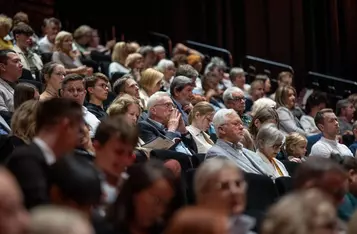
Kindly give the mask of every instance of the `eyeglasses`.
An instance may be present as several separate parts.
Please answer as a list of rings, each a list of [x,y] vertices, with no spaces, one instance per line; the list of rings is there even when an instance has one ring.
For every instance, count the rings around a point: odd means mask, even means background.
[[[110,87],[108,86],[110,85],[103,83],[96,86],[103,88],[101,89],[106,89]]]
[[[229,100],[236,101],[244,101],[247,99],[244,97],[233,97]]]
[[[222,124],[221,126],[228,125],[232,125],[236,127],[240,127],[244,125],[243,124],[240,120],[239,122],[227,123]]]
[[[216,184],[216,188],[219,190],[226,191],[232,188],[246,189],[246,185],[247,185],[245,181],[240,179],[236,179],[236,180],[220,182]]]
[[[168,109],[170,108],[174,108],[174,104],[170,102],[168,103],[157,104],[154,106],[163,106]]]

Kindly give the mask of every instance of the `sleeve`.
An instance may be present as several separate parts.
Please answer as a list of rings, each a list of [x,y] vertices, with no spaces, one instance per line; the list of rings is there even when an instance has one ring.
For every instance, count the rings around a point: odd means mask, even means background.
[[[287,133],[296,132],[297,132],[305,136],[306,134],[306,132],[298,127],[293,117],[292,119],[292,114],[287,111],[283,109],[278,109],[277,112],[278,112],[279,120],[282,129],[284,129]]]
[[[52,61],[60,64],[64,65],[62,61],[61,62],[61,58],[60,53],[56,52],[54,52],[52,56]]]
[[[35,160],[36,155],[27,154],[23,151],[15,151],[7,164],[8,169],[13,173],[17,180],[23,192],[26,207],[29,209],[40,204],[48,203],[49,200],[48,195],[46,175],[44,173],[43,169],[38,161]]]

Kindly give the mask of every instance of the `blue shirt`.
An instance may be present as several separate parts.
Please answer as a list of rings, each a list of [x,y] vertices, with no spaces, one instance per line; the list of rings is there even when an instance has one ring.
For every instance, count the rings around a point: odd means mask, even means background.
[[[357,141],[356,141],[351,145],[350,144],[349,148],[353,154],[354,157],[357,149]]]

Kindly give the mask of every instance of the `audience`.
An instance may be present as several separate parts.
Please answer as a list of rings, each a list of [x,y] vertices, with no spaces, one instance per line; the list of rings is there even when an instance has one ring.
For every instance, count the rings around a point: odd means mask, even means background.
[[[44,83],[45,85],[45,89],[40,96],[41,101],[49,99],[56,97],[59,97],[59,92],[61,88],[62,82],[66,74],[66,71],[63,65],[53,62],[52,62],[45,64],[45,65],[42,71]]]
[[[103,103],[106,100],[108,96],[109,90],[109,81],[107,77],[103,74],[101,73],[95,73],[90,77],[85,80],[85,84],[88,97],[88,99],[87,97],[88,103],[86,105],[86,109],[93,114],[100,120],[106,117],[107,115],[104,108]]]

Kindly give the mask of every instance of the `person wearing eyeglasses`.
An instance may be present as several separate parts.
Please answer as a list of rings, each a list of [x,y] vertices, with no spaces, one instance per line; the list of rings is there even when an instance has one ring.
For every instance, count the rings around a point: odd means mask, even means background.
[[[90,126],[90,135],[93,139],[96,129],[100,122],[96,116],[90,112],[88,110],[85,106],[83,106],[86,94],[85,83],[84,79],[85,79],[83,75],[74,74],[70,74],[66,76],[62,82],[61,95],[61,97],[72,99],[74,100],[81,105],[82,105],[83,110],[83,114],[85,122]]]
[[[246,198],[247,184],[241,169],[237,167],[235,163],[223,157],[217,157],[204,161],[196,171],[194,179],[194,188],[197,204],[199,207],[203,207],[213,211],[216,213],[220,213],[229,217],[229,233],[236,233],[243,234],[252,233],[250,230],[254,227],[255,223],[254,219],[243,214],[246,207]]]
[[[88,77],[85,81],[86,88],[87,94],[87,98],[88,102],[86,105],[88,111],[95,115],[98,119],[102,119],[108,116],[103,105],[103,102],[107,99],[109,91],[109,87],[108,84],[109,80],[104,74],[100,73],[96,73],[92,75],[94,76]]]

